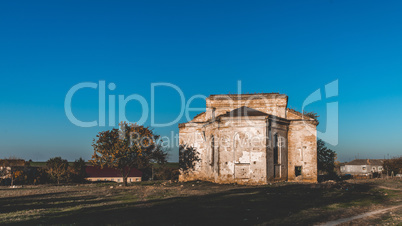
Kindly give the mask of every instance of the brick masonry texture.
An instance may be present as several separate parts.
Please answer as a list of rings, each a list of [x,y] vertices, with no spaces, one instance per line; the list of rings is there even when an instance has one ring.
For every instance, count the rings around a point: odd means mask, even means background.
[[[288,97],[284,94],[272,93],[262,93],[264,94],[220,95],[211,95],[206,100],[206,111],[198,115],[191,121],[179,125],[179,139],[181,145],[194,147],[202,160],[196,164],[194,170],[187,172],[181,172],[180,181],[203,180],[219,183],[264,184],[275,181],[317,182],[317,162],[316,131],[317,121],[294,110],[287,108]]]

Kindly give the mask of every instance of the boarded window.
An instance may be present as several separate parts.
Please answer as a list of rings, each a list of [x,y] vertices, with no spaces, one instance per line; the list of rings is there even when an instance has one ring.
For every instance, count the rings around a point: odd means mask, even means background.
[[[274,168],[274,177],[276,178],[280,178],[281,176],[281,165],[275,165]]]
[[[302,167],[300,166],[295,166],[295,176],[297,177],[302,175]]]
[[[281,164],[282,152],[284,146],[285,146],[284,142],[284,138],[280,136],[278,138],[278,161],[277,159],[278,164]]]
[[[274,146],[274,164],[279,164],[279,163],[278,159],[279,161],[278,148],[278,135],[276,134],[275,133],[273,142]]]
[[[303,161],[303,150],[300,148],[298,148],[299,156],[300,156],[300,160]]]
[[[234,141],[235,155],[235,164],[250,164],[250,151],[247,147],[246,141],[247,143],[248,139],[248,135],[246,134],[236,134],[235,137]]]

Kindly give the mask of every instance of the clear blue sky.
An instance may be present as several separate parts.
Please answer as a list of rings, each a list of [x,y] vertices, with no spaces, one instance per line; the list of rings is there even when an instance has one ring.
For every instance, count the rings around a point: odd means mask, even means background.
[[[289,106],[300,110],[304,99],[312,92],[335,80],[339,79],[339,96],[330,100],[339,102],[339,144],[333,148],[341,161],[348,161],[358,155],[362,158],[383,158],[388,152],[391,156],[402,155],[402,3],[398,1],[318,1],[87,1],[1,1],[0,9],[0,158],[12,156],[35,160],[46,160],[51,157],[60,156],[72,160],[81,157],[88,159],[93,152],[91,143],[97,132],[110,127],[81,128],[74,125],[67,119],[64,110],[64,98],[71,87],[81,82],[96,82],[103,80],[117,84],[115,91],[108,91],[107,95],[122,95],[139,94],[149,100],[152,82],[167,82],[180,86],[187,99],[194,95],[236,93],[238,80],[242,81],[242,92],[279,92],[289,95]],[[157,89],[155,115],[157,122],[165,122],[175,118],[180,110],[179,94],[168,88]],[[75,115],[82,120],[96,120],[98,116],[97,90],[83,89],[74,96],[72,107]],[[138,120],[141,113],[140,104],[131,101],[127,106],[127,117],[132,121]],[[315,111],[322,115],[319,130],[325,130],[325,101],[310,105],[307,110]],[[167,128],[155,128],[156,133],[169,136],[170,131],[178,133],[177,124]],[[205,107],[205,102],[199,99],[191,107]],[[177,161],[177,152],[172,151],[171,161]]]

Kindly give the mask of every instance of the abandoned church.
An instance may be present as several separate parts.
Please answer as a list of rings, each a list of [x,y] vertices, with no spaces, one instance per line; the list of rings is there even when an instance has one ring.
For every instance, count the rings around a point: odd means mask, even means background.
[[[245,94],[211,95],[206,100],[206,111],[196,116],[190,122],[179,124],[179,141],[181,146],[194,148],[198,153],[200,159],[190,172],[181,172],[180,181],[197,180],[204,180],[219,183],[264,184],[274,181],[290,181],[317,182],[317,159],[316,128],[318,121],[314,118],[288,108],[288,95],[273,93],[264,93],[262,94]]]

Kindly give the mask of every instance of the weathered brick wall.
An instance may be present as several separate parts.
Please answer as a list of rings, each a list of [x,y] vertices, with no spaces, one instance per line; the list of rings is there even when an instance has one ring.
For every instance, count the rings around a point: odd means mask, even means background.
[[[255,95],[232,95],[212,95],[207,98],[207,111],[198,115],[189,123],[181,124],[179,133],[180,139],[180,144],[185,144],[194,147],[199,153],[201,160],[196,166],[194,171],[188,174],[182,174],[179,180],[206,180],[221,183],[236,183],[259,184],[280,180],[317,182],[316,122],[310,118],[304,118],[301,113],[287,109],[287,96],[279,94],[257,94]],[[238,117],[231,118],[218,116],[244,106],[269,114],[270,116],[259,116],[246,118]],[[276,133],[281,139],[282,143],[278,163],[274,165],[273,137]],[[302,175],[298,177],[295,176],[295,166],[302,166]],[[259,140],[259,145],[255,146],[255,140]],[[214,140],[214,147],[212,147],[212,136]],[[239,139],[243,146],[239,146]]]
[[[269,114],[284,118],[286,117],[286,112],[287,102],[288,96],[281,94],[244,94],[239,97],[238,95],[212,95],[206,99],[206,120],[213,118],[213,113],[215,110],[215,115],[216,117],[225,113],[244,106]]]
[[[203,150],[205,149],[203,142],[200,142],[200,139],[202,139],[202,134],[201,130],[204,123],[184,123],[186,124],[181,124],[179,130],[179,144],[192,147],[196,149],[200,158],[204,161],[206,154]],[[194,171],[191,171],[185,174],[181,173],[180,177],[179,175],[179,180],[182,181],[193,180],[198,178],[201,171],[203,162],[202,161],[195,164]]]
[[[283,120],[270,117],[268,124],[268,135],[267,158],[267,177],[269,181],[275,181],[279,180],[283,181],[288,179],[288,151],[287,146],[288,140],[287,142],[288,136],[288,123]],[[280,149],[278,146],[278,151],[279,159],[278,164],[275,164],[274,157],[274,141],[275,133],[281,141],[282,140],[283,144]],[[275,171],[278,170],[278,166],[280,168],[279,177],[274,175],[277,174],[279,173]]]
[[[201,113],[195,116],[193,120],[190,121],[192,122],[205,122],[207,121],[206,117],[206,113],[204,112]]]
[[[237,120],[240,118],[223,118],[219,121],[214,122],[207,125],[203,128],[197,127],[184,127],[180,128],[180,142],[194,147],[200,152],[201,161],[192,173],[180,176],[181,181],[193,180],[197,179],[211,181],[219,183],[238,183],[257,184],[266,183],[266,121],[265,117],[255,118],[251,120]],[[194,139],[195,135],[193,133],[201,134],[201,139]],[[212,152],[212,135],[214,138],[215,150]]]
[[[317,182],[317,147],[316,126],[313,122],[309,121],[298,121],[294,120],[290,122],[288,137],[288,181],[296,181]],[[295,175],[295,166],[302,166],[302,175],[297,177]]]
[[[222,183],[235,183],[259,184],[266,183],[266,122],[265,117],[253,117],[253,119],[248,121],[238,118],[223,118],[219,125],[219,129],[214,131],[215,137],[219,137],[221,142],[219,146],[219,156],[217,160],[219,171],[215,173],[215,182]]]

